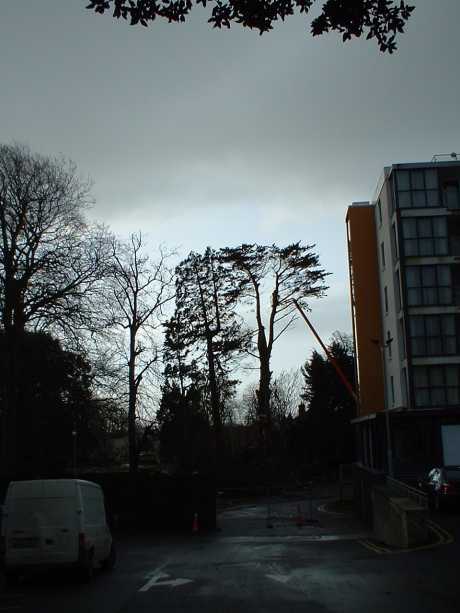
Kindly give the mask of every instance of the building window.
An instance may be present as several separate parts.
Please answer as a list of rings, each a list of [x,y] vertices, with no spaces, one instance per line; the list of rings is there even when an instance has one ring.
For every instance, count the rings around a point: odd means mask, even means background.
[[[401,300],[400,279],[400,274],[398,269],[395,274],[395,287],[396,303],[396,307],[398,313],[401,309]]]
[[[381,203],[380,198],[377,203],[378,214],[379,220],[379,225],[382,225],[382,214]]]
[[[390,378],[391,390],[392,406],[396,405],[395,404],[395,393],[394,382],[394,378],[392,375]]]
[[[415,169],[411,170],[401,170],[396,173],[397,179],[397,188],[399,208],[416,208],[439,207],[440,205],[438,182],[437,173],[436,169]]]
[[[453,304],[453,298],[451,270],[449,265],[431,265],[427,266],[406,266],[407,305],[411,306],[449,305]]]
[[[444,365],[440,366],[413,366],[413,372],[415,399],[415,405],[420,408],[443,406],[455,406],[459,404],[460,398],[460,374],[458,365]]]
[[[386,285],[384,288],[384,297],[385,309],[385,313],[388,313],[388,293]]]
[[[404,251],[406,256],[442,256],[448,254],[448,244],[447,223],[445,217],[421,217],[417,218],[406,218],[402,219],[402,224],[404,244]]]
[[[457,215],[452,215],[447,218],[447,222],[449,239],[449,255],[460,256],[460,221]]]
[[[391,336],[390,331],[387,331],[387,336],[386,345],[388,349],[388,355],[390,361],[392,358],[392,343],[393,339]]]
[[[404,324],[403,319],[399,319],[400,337],[400,356],[401,360],[406,358],[406,341],[404,329]]]
[[[382,242],[381,245],[381,252],[382,268],[385,268],[386,265],[385,256],[384,242]]]
[[[445,207],[449,209],[460,209],[460,201],[459,186],[457,181],[450,181],[443,184],[443,202]]]
[[[392,227],[392,243],[394,256],[395,262],[398,258],[398,247],[395,224],[393,222]]]
[[[392,217],[394,213],[396,205],[396,189],[395,185],[396,185],[395,173],[392,173],[390,177],[390,192],[389,203],[390,217]]]
[[[408,392],[407,379],[407,375],[406,368],[403,368],[401,372],[402,388],[403,405],[406,406],[408,405]]]
[[[453,355],[457,353],[456,330],[455,319],[455,315],[421,315],[419,316],[409,316],[409,323],[411,350],[413,357],[426,356]]]

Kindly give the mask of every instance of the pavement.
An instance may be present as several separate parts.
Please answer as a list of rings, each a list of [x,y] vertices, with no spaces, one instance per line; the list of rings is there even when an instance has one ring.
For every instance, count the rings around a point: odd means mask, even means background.
[[[218,525],[224,538],[229,539],[239,538],[240,542],[244,539],[268,539],[293,537],[314,540],[334,539],[339,540],[366,538],[370,536],[369,528],[351,512],[339,513],[328,510],[328,505],[339,498],[339,489],[337,484],[323,484],[306,491],[299,490],[287,492],[283,495],[267,497],[251,503],[238,501],[231,507],[221,511],[218,515]],[[342,494],[350,496],[351,490]]]

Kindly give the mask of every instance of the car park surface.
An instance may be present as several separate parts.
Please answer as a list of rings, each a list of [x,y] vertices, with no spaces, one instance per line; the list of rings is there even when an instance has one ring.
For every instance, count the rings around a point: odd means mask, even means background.
[[[364,547],[360,538],[367,530],[364,525],[356,532],[356,520],[346,514],[328,515],[321,510],[329,499],[314,500],[314,517],[318,522],[297,526],[297,501],[270,500],[273,528],[266,525],[267,499],[225,510],[219,518],[219,530],[208,533],[168,534],[146,530],[121,533],[117,537],[119,557],[113,573],[97,573],[93,582],[87,585],[78,584],[73,577],[65,574],[26,578],[20,585],[3,593],[0,599],[0,611],[15,610],[27,613],[97,613],[141,613],[155,611],[168,613],[186,611],[191,613],[240,612],[273,613],[282,611],[309,613],[351,613],[372,611],[380,613],[426,613],[459,611],[458,558],[460,551],[456,538],[451,544],[420,551],[383,554]],[[440,522],[456,536],[460,520],[459,514],[452,512],[433,514],[434,520]]]

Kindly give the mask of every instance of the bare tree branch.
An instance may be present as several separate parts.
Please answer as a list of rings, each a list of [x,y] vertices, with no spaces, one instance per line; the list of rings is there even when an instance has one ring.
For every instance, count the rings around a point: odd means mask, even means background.
[[[111,279],[113,300],[107,306],[107,319],[116,327],[127,332],[126,342],[123,346],[123,377],[127,390],[128,416],[129,463],[131,471],[135,471],[138,465],[140,448],[137,438],[137,423],[140,417],[141,404],[145,379],[152,371],[153,366],[158,362],[158,353],[153,332],[162,322],[163,307],[174,299],[173,272],[167,265],[167,259],[171,254],[160,248],[159,258],[155,263],[143,250],[143,234],[139,232],[130,236],[129,240],[125,243],[113,239],[111,244],[112,254]]]

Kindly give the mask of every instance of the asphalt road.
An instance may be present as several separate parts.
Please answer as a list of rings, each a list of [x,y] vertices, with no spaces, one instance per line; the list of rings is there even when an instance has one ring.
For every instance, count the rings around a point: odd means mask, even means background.
[[[458,567],[460,548],[456,539],[452,544],[406,553],[381,554],[364,547],[352,519],[320,515],[315,504],[315,516],[320,522],[296,527],[297,505],[273,504],[270,509],[274,528],[267,528],[267,504],[255,504],[227,511],[220,519],[221,531],[208,535],[161,536],[141,534],[119,535],[118,542],[119,559],[116,569],[109,573],[98,573],[90,585],[80,585],[66,574],[51,574],[29,578],[0,595],[0,611],[27,613],[138,613],[150,612],[229,613],[245,612],[260,613],[288,612],[317,613],[398,613],[459,612],[460,590]],[[435,516],[437,521],[446,523],[454,533],[458,530],[460,515]]]

